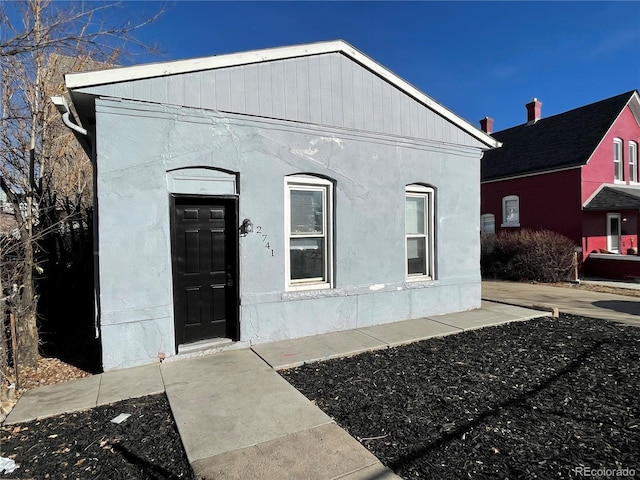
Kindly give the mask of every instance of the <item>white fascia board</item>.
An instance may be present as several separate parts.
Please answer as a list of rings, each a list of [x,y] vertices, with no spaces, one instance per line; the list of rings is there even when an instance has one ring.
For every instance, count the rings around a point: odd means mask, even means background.
[[[342,40],[332,41],[266,49],[207,57],[101,70],[66,74],[65,81],[68,90],[101,85],[214,69],[292,58],[338,52],[345,55],[395,86],[405,93],[426,106],[476,139],[491,148],[498,148],[503,144],[444,107],[416,88],[361,52]]]
[[[68,89],[72,89],[165,76],[255,63],[327,53],[342,50],[343,41],[331,41],[285,47],[281,47],[199,58],[147,64],[93,71],[65,74],[65,82]]]

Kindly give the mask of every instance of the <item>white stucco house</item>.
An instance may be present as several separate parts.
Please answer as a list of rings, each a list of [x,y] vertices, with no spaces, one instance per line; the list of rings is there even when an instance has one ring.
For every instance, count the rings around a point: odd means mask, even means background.
[[[481,281],[479,263],[480,157],[499,143],[344,41],[334,41],[65,75],[67,90],[78,115],[77,136],[95,161],[97,326],[102,345],[104,370],[151,363],[193,348],[223,341],[248,345],[408,319],[480,308]]]

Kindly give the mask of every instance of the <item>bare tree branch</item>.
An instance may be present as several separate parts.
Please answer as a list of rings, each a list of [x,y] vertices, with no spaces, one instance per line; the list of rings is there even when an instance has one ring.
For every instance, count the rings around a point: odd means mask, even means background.
[[[149,16],[121,22],[112,21],[122,3],[60,2],[49,0],[25,0],[6,2],[0,2],[0,187],[13,214],[0,210],[0,215],[13,215],[17,227],[10,232],[0,231],[0,285],[20,285],[20,302],[16,306],[16,322],[19,334],[20,361],[33,366],[37,360],[39,339],[36,320],[38,312],[37,280],[49,274],[53,265],[62,263],[75,255],[74,249],[83,248],[81,243],[91,229],[93,186],[92,166],[73,135],[64,127],[56,110],[49,102],[49,96],[64,94],[63,74],[90,69],[103,68],[137,53],[157,53],[156,49],[144,45],[134,36],[137,30],[154,21],[165,12],[163,8]],[[0,310],[0,329],[5,325]]]

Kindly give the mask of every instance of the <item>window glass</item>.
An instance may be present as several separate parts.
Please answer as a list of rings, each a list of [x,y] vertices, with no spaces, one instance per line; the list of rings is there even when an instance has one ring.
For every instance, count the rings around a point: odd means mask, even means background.
[[[421,237],[419,238],[407,238],[407,249],[408,275],[426,275],[426,237]]]
[[[323,191],[296,190],[291,189],[291,233],[323,233]]]
[[[315,278],[322,279],[324,275],[324,243],[323,239],[309,238],[292,238],[290,245],[290,258],[291,280]]]
[[[517,223],[519,220],[518,204],[518,200],[514,199],[506,201],[505,207],[506,215],[506,223]]]
[[[425,197],[406,196],[405,224],[406,234],[412,234],[425,233]]]

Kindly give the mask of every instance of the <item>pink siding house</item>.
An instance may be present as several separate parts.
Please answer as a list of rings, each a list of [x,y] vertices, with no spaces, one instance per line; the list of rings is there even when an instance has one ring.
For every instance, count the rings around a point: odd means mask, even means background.
[[[640,277],[640,259],[637,255],[640,219],[640,175],[638,161],[638,146],[640,142],[640,99],[637,89],[598,102],[546,118],[541,115],[542,103],[536,99],[527,105],[527,123],[498,132],[491,132],[492,120],[487,117],[480,122],[482,129],[503,144],[502,148],[486,152],[482,161],[481,206],[481,231],[492,232],[524,228],[552,230],[570,238],[582,249],[583,275],[622,279]]]

